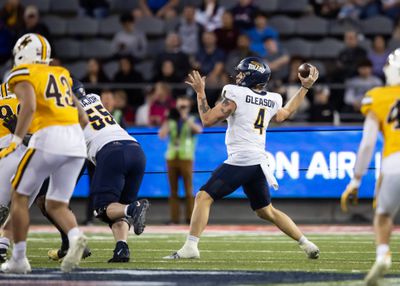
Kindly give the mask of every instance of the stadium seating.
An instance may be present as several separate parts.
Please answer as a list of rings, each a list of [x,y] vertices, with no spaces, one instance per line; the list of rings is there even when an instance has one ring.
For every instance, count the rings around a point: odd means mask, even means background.
[[[384,35],[391,35],[393,31],[393,23],[389,18],[381,16],[376,16],[378,17],[369,18],[361,22],[363,33],[367,35],[375,35],[379,34]]]
[[[63,18],[58,16],[52,15],[47,16],[43,17],[43,21],[47,26],[49,29],[50,33],[54,36],[62,36],[66,35],[67,29],[67,21]]]
[[[137,0],[110,0],[110,8],[113,13],[123,13],[131,10],[138,7],[139,1]]]
[[[281,13],[300,13],[305,12],[308,6],[308,0],[295,0],[297,1],[289,0],[279,0],[278,3],[278,11]]]
[[[327,34],[328,30],[328,21],[322,18],[314,16],[307,16],[301,18],[297,20],[295,24],[297,36],[324,36]]]
[[[80,42],[72,39],[63,39],[55,41],[54,46],[54,50],[56,55],[61,58],[70,60],[73,59],[79,58],[81,55],[81,47]]]
[[[48,13],[50,10],[50,0],[22,0],[21,3],[21,4],[25,6],[32,5],[33,5],[37,7],[41,13]]]
[[[66,68],[70,71],[71,75],[76,78],[81,79],[85,76],[86,72],[86,68],[87,64],[85,61],[76,61],[78,62],[69,63],[65,64]]]
[[[57,13],[68,14],[76,14],[79,9],[79,1],[77,0],[66,0],[68,1],[62,0],[51,0],[50,4],[50,8],[51,12]]]
[[[109,79],[113,79],[119,68],[119,64],[118,61],[111,61],[107,63],[103,66],[104,71]]]
[[[295,21],[291,18],[287,16],[279,15],[280,16],[275,16],[270,19],[269,21],[270,25],[276,29],[282,37],[283,36],[289,36],[294,34],[295,32],[296,26]]]
[[[113,15],[104,19],[99,22],[99,33],[101,36],[105,36],[107,37],[112,36],[116,33],[122,29],[122,27],[119,20],[119,16],[117,15]]]
[[[298,56],[304,58],[308,58],[311,56],[312,48],[312,44],[308,41],[301,38],[294,38],[282,43],[282,44],[288,51],[290,55],[294,56]]]
[[[99,29],[99,25],[98,21],[92,18],[86,17],[75,17],[67,22],[67,31],[69,35],[88,36],[93,36],[97,35]]]
[[[269,1],[261,0],[254,0],[254,5],[258,7],[259,7],[259,9],[265,12],[270,13],[276,11],[278,7],[278,0],[267,0]]]
[[[164,35],[165,31],[165,28],[164,21],[158,18],[154,17],[143,17],[136,22],[136,25],[137,29],[143,31],[146,35],[155,37],[156,36],[160,36]]]
[[[110,58],[112,55],[111,45],[110,41],[102,39],[93,39],[91,40],[87,40],[82,43],[82,57],[86,58],[86,59],[94,57],[94,58],[105,59]]]
[[[342,41],[337,40],[333,38],[327,38],[313,44],[312,51],[312,57],[315,58],[323,60],[324,59],[332,59],[338,56],[339,52],[344,48],[344,45]]]

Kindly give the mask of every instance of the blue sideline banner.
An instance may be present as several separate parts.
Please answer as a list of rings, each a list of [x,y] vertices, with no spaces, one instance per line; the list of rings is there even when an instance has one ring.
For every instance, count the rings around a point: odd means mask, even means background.
[[[358,146],[362,136],[362,129],[358,127],[345,128],[341,127],[291,127],[289,128],[270,128],[267,133],[267,148],[272,168],[280,186],[278,191],[271,190],[272,197],[279,198],[339,198],[341,194],[352,175]],[[140,197],[148,197],[165,198],[169,196],[169,191],[165,158],[165,153],[167,146],[167,141],[160,140],[157,135],[157,129],[136,129],[128,130],[141,144],[147,156],[147,163],[146,172],[140,192]],[[207,128],[204,133],[198,136],[193,178],[194,189],[196,193],[210,176],[213,170],[225,160],[227,156],[224,140],[225,136],[225,128]],[[373,158],[366,175],[363,179],[360,191],[360,198],[372,198],[374,189],[375,181],[379,173],[381,157],[382,138],[379,138]],[[87,175],[83,175],[74,192],[74,197],[86,197],[88,193],[89,180]],[[244,198],[245,196],[241,189],[230,196],[234,198]],[[182,182],[179,189],[183,196]]]

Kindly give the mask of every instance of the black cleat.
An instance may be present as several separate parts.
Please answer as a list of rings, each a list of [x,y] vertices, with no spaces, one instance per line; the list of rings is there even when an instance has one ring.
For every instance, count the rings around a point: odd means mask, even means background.
[[[107,261],[109,262],[107,263],[124,263],[129,262],[130,258],[130,253],[129,248],[127,243],[120,241],[118,241],[115,247],[113,257]]]
[[[0,248],[0,263],[2,263],[6,262],[7,258],[7,249],[5,248]]]
[[[143,200],[136,201],[129,205],[128,208],[128,212],[129,218],[127,218],[129,222],[133,225],[134,231],[136,235],[141,235],[139,234],[143,233],[145,227],[146,213],[149,208],[150,204],[148,200],[146,199],[141,199]]]

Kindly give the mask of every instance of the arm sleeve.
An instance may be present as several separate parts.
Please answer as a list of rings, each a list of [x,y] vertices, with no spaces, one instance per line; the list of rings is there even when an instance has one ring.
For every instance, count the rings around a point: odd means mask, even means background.
[[[377,139],[379,131],[379,122],[374,118],[370,116],[367,116],[364,123],[362,140],[360,144],[354,169],[355,174],[359,175],[363,175],[366,171],[368,167],[371,160]]]
[[[17,83],[19,82],[26,81],[30,82],[33,86],[35,86],[33,77],[31,74],[31,72],[27,67],[23,66],[18,66],[11,71],[6,80],[8,84],[10,92],[14,92],[14,88]]]
[[[237,97],[233,91],[232,85],[225,85],[222,91],[222,99],[226,98],[233,101],[234,102],[238,105],[237,101]]]

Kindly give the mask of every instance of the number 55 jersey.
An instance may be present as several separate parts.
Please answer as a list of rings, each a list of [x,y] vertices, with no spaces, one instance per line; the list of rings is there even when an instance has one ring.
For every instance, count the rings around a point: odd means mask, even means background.
[[[116,141],[137,141],[122,128],[115,121],[111,114],[104,107],[99,96],[95,94],[88,94],[79,99],[81,105],[87,114],[90,122],[84,130],[84,133],[88,151],[88,158],[96,165],[96,154],[102,147],[111,142]]]
[[[9,90],[13,92],[16,85],[22,82],[27,82],[33,87],[35,94],[36,108],[29,130],[33,135],[30,141],[28,148],[38,149],[52,154],[80,157],[86,157],[86,148],[82,130],[79,123],[78,111],[73,100],[73,96],[71,88],[72,80],[69,73],[65,68],[56,66],[49,66],[45,64],[23,64],[13,68],[7,79]]]

